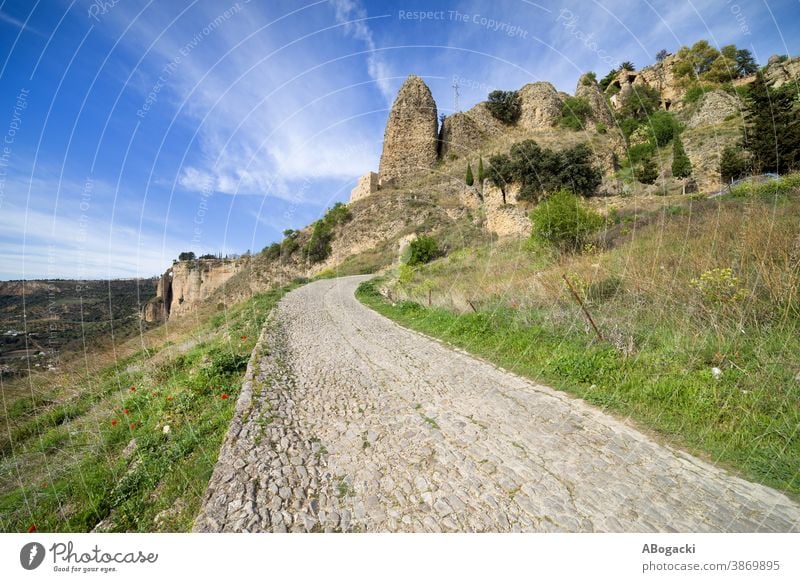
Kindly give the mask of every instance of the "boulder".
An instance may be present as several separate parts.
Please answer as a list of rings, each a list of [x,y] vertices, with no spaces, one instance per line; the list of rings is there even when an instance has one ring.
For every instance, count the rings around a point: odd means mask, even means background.
[[[518,93],[521,100],[521,115],[518,123],[522,127],[529,130],[545,129],[553,126],[560,117],[563,105],[562,101],[553,85],[548,82],[537,82],[525,85]]]

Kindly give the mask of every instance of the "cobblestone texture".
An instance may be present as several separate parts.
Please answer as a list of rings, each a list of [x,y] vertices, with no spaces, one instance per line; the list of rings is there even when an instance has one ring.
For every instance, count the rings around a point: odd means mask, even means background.
[[[547,531],[703,532],[800,531],[800,505],[775,490],[737,478],[716,467],[663,445],[585,403],[497,368],[400,327],[362,306],[352,295],[363,276],[315,282],[286,295],[266,327],[252,360],[237,410],[195,527],[196,531]]]

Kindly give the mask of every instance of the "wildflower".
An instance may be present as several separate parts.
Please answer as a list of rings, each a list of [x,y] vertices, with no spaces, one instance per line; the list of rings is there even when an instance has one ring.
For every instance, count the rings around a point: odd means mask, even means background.
[[[173,399],[173,397],[172,396],[168,396],[167,399],[167,401],[172,401]]]
[[[716,367],[712,367],[711,370],[712,377],[717,380],[721,378],[722,374],[722,370],[720,368]]]
[[[247,336],[242,336],[240,337],[241,341],[243,341],[247,340]]]
[[[152,394],[152,396],[157,396],[158,393],[155,391],[153,391]]]
[[[118,422],[115,418],[114,420],[111,421],[112,426],[116,426]]]
[[[134,392],[136,391],[136,387],[135,386],[131,386],[130,389],[130,391]]]
[[[224,400],[228,399],[228,394],[223,394],[222,393],[221,398]]]
[[[129,413],[129,409],[124,409],[123,412],[124,414],[128,415]]]
[[[130,425],[130,429],[132,430],[136,428],[136,423],[131,423]]]
[[[35,524],[31,524],[27,531],[29,532],[27,533],[33,533],[37,531],[37,527]]]
[[[162,430],[163,434],[169,434],[171,431],[171,429],[169,425],[164,425],[163,429]]]

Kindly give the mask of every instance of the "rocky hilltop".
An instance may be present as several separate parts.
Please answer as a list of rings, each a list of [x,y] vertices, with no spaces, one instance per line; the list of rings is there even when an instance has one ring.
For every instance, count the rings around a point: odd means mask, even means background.
[[[470,244],[480,237],[529,236],[531,227],[527,216],[533,202],[517,199],[521,184],[508,184],[504,192],[477,176],[478,167],[495,154],[507,153],[513,144],[527,139],[556,152],[584,144],[591,151],[592,162],[602,173],[602,185],[588,202],[602,212],[631,205],[663,205],[665,196],[680,196],[686,192],[686,181],[671,176],[671,147],[658,152],[659,174],[655,184],[641,184],[620,170],[632,147],[649,139],[639,131],[627,136],[618,124],[616,114],[630,94],[642,86],[657,91],[659,108],[670,113],[683,129],[681,136],[693,169],[691,182],[701,191],[711,192],[719,187],[719,155],[724,148],[739,141],[743,121],[737,88],[752,82],[755,76],[738,78],[727,88],[704,87],[701,96],[690,99],[676,72],[679,56],[667,54],[654,64],[637,71],[620,68],[603,88],[592,73],[580,76],[573,96],[558,92],[551,83],[541,81],[525,85],[515,92],[520,103],[517,121],[503,122],[494,116],[487,101],[443,117],[441,125],[431,91],[421,77],[410,74],[401,87],[388,116],[378,172],[369,171],[358,180],[342,218],[328,225],[325,217],[255,255],[234,261],[178,261],[161,277],[156,295],[143,309],[144,320],[159,321],[189,313],[201,301],[233,301],[299,277],[311,277],[327,272],[349,273],[372,272],[396,260],[399,246],[422,231],[437,236],[451,249]],[[800,79],[800,58],[772,57],[762,71],[767,83],[777,87]],[[581,115],[579,128],[564,123],[566,117]],[[466,184],[465,173],[469,164],[475,176],[474,184]],[[586,110],[576,111],[576,103]],[[308,252],[316,244],[316,253]]]

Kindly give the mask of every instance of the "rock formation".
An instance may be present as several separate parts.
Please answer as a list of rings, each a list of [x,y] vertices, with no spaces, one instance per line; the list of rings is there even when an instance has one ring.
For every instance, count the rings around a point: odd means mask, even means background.
[[[437,160],[438,142],[438,122],[436,105],[429,89],[422,79],[414,75],[410,75],[403,84],[395,100],[390,113],[385,132],[379,172],[381,184],[385,185],[408,176],[433,167]]]
[[[374,172],[369,172],[360,178],[359,179],[357,185],[351,192],[349,202],[352,203],[368,196],[374,193],[378,190],[379,178],[378,174]]]
[[[490,137],[498,135],[506,131],[505,126],[498,119],[493,116],[489,110],[486,102],[481,102],[476,105],[465,114],[475,121],[477,128],[486,135]]]
[[[470,115],[459,112],[445,118],[440,133],[440,157],[445,160],[451,154],[462,156],[467,156],[478,151],[484,136],[477,123]]]
[[[736,97],[722,90],[714,90],[705,94],[702,98],[698,109],[692,116],[687,125],[692,128],[704,125],[715,125],[722,122],[731,115],[735,115],[740,113],[742,105]]]
[[[769,60],[764,72],[765,79],[767,83],[777,88],[787,83],[792,82],[796,83],[800,76],[800,57],[783,60],[778,55],[773,55]]]
[[[143,307],[142,318],[149,322],[162,322],[172,317],[180,316],[188,313],[220,287],[241,269],[243,261],[231,260],[201,259],[201,260],[177,262],[163,274],[157,286],[156,295]]]
[[[582,98],[588,102],[592,110],[591,119],[594,123],[602,123],[610,128],[614,123],[614,118],[609,105],[599,86],[595,80],[585,74],[579,79],[575,93],[575,97]]]
[[[543,129],[553,126],[560,117],[563,104],[558,93],[552,84],[548,82],[537,82],[526,85],[519,90],[522,112],[518,123],[522,127],[529,130]]]

